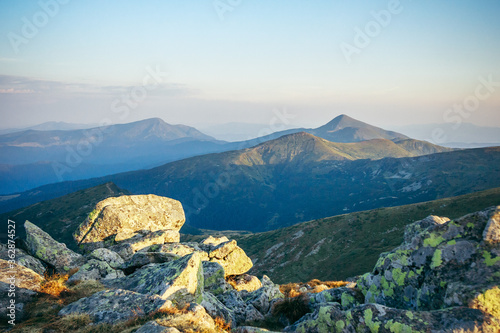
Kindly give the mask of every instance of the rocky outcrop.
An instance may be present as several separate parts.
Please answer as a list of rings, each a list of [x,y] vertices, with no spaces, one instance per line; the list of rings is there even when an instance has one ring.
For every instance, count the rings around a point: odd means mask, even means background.
[[[221,239],[209,239],[209,241],[205,240],[201,245],[202,249],[208,253],[208,260],[219,263],[224,268],[225,276],[238,275],[248,272],[253,266],[252,261],[240,247],[238,247],[236,241],[229,241],[219,242]]]
[[[185,215],[180,202],[173,199],[151,195],[134,195],[109,198],[99,202],[87,218],[74,233],[75,240],[80,244],[85,245],[87,249],[105,247],[106,242],[121,242],[135,237],[142,231],[146,231],[151,232],[171,230],[168,236],[174,241],[178,241],[178,232],[185,221]]]
[[[500,243],[496,243],[496,227],[500,207],[493,207],[480,212],[470,214],[456,220],[452,220],[432,216],[407,226],[403,244],[389,253],[382,253],[372,272],[364,275],[357,280],[357,288],[341,288],[330,290],[311,296],[310,307],[314,312],[305,316],[298,322],[287,328],[286,332],[323,332],[327,331],[344,332],[425,332],[430,329],[434,332],[500,332],[500,273]]]
[[[139,314],[144,316],[159,310],[172,307],[172,303],[156,295],[146,295],[126,290],[117,289],[115,290],[106,290],[96,293],[89,297],[83,298],[65,307],[59,311],[59,316],[64,316],[74,314],[87,314],[91,316],[93,322],[98,323],[104,322],[113,324],[122,321],[135,317]]]
[[[26,305],[30,302],[37,296],[41,289],[41,284],[44,278],[32,270],[16,263],[0,259],[0,315],[3,320],[12,320],[16,323],[23,319]]]
[[[45,265],[38,259],[30,255],[23,250],[19,248],[12,247],[10,252],[6,244],[0,244],[0,259],[7,260],[5,261],[14,260],[19,265],[23,266],[30,269],[34,271],[40,275],[43,276],[46,270]]]
[[[67,248],[66,244],[60,243],[54,240],[51,236],[35,225],[26,220],[24,227],[25,225],[26,232],[26,244],[29,251],[33,256],[53,266],[58,273],[68,273],[73,268],[79,267],[86,260],[80,255]]]
[[[194,253],[177,260],[161,264],[149,265],[141,269],[126,277],[109,281],[103,281],[104,284],[110,287],[119,288],[149,295],[157,295],[164,299],[173,300],[182,304],[193,302],[201,302],[203,289],[203,270],[199,253]]]
[[[120,270],[113,269],[107,262],[94,259],[89,260],[89,261],[79,268],[79,270],[68,279],[68,283],[74,283],[78,281],[93,280],[109,280],[124,277],[124,273]]]

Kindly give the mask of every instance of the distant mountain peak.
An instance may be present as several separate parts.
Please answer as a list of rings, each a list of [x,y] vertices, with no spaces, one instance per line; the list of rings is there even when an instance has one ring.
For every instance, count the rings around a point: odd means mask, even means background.
[[[335,130],[339,130],[348,127],[354,127],[363,128],[371,125],[355,119],[344,114],[342,114],[336,117],[328,123],[324,125],[317,129],[327,129],[332,131]]]

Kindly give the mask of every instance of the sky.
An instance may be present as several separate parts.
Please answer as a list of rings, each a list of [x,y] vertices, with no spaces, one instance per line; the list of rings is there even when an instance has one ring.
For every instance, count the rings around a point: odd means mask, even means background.
[[[86,0],[46,0],[34,1],[0,0],[0,128],[29,126],[48,121],[61,121],[77,123],[124,123],[158,116],[171,124],[183,124],[199,127],[236,122],[267,124],[274,122],[277,116],[287,126],[315,127],[323,124],[340,114],[347,114],[357,119],[386,128],[413,124],[466,122],[484,126],[500,126],[500,0],[471,1],[391,0],[387,1],[225,0]]]

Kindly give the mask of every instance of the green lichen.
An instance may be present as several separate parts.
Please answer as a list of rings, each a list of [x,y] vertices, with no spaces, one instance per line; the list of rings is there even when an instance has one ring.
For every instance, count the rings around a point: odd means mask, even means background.
[[[427,237],[424,241],[424,246],[427,247],[435,247],[445,241],[445,239],[439,235],[435,233],[431,233],[428,238]]]
[[[395,322],[391,319],[385,324],[385,328],[389,330],[390,332],[395,333],[414,333],[419,331],[415,331],[409,326],[401,323]]]
[[[474,228],[475,226],[475,224],[471,222],[470,221],[467,225],[468,228]]]
[[[407,273],[403,272],[402,271],[400,268],[396,268],[392,270],[392,274],[394,282],[399,286],[403,286]]]
[[[341,320],[340,320],[336,322],[336,328],[337,332],[341,333],[345,327],[345,322]]]
[[[98,213],[99,213],[97,209],[94,209],[93,211],[89,213],[88,218],[89,221],[92,222],[93,222],[96,217],[97,217]]]
[[[410,311],[406,311],[405,313],[407,317],[411,320],[415,319],[414,318],[414,316],[412,312]]]
[[[445,281],[441,281],[440,284],[441,288],[444,288],[447,284],[447,282]]]
[[[491,266],[495,265],[496,263],[500,261],[500,256],[493,258],[491,257],[491,253],[487,251],[484,251],[483,254],[483,256],[485,260],[486,265],[490,267]]]
[[[456,240],[454,239],[450,241],[446,244],[451,245],[455,245],[456,244]]]
[[[367,309],[364,313],[364,315],[365,323],[372,333],[377,333],[379,332],[380,324],[379,322],[374,322],[373,319],[373,313],[371,309]]]
[[[434,252],[434,253],[430,267],[433,269],[434,269],[442,265],[442,251],[438,249]]]
[[[355,300],[353,296],[348,294],[349,293],[343,293],[341,296],[341,303],[342,307],[346,308],[350,308],[355,302]]]

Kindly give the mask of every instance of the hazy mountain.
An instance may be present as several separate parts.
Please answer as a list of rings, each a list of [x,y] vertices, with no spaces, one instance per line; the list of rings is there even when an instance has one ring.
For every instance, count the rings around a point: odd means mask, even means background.
[[[71,130],[86,129],[93,128],[99,126],[96,124],[81,124],[62,122],[50,121],[52,122],[47,122],[33,126],[28,127],[24,128],[14,128],[0,129],[0,135],[5,134],[24,131],[31,130],[47,131],[58,130]]]
[[[447,123],[439,124],[425,124],[411,125],[396,127],[397,130],[410,136],[410,137],[435,143],[441,145],[454,148],[470,148],[496,146],[500,146],[500,127],[493,127],[479,126],[468,123],[463,123],[458,125],[454,123]]]
[[[154,167],[172,161],[200,154],[224,150],[223,143],[188,126],[167,124],[162,119],[154,118],[127,124],[121,124],[83,130],[55,130],[47,131],[31,130],[0,135],[0,193],[11,193],[23,191],[38,186],[63,180],[75,180],[101,176],[121,172]]]

